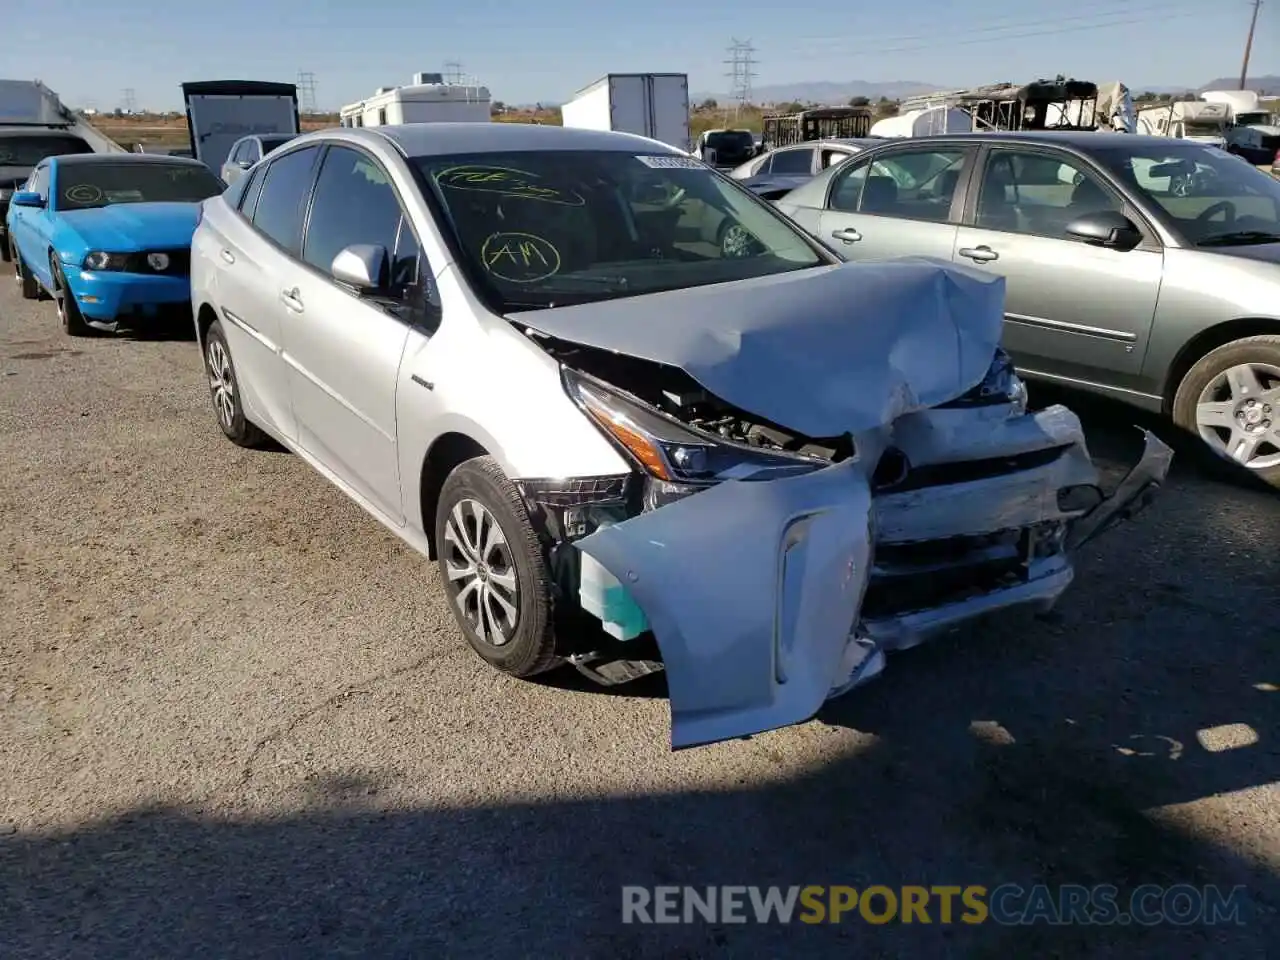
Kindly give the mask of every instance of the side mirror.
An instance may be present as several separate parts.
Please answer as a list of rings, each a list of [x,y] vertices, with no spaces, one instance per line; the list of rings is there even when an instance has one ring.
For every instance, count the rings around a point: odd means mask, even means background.
[[[1134,249],[1142,242],[1142,234],[1134,223],[1118,211],[1098,211],[1080,216],[1068,224],[1065,231],[1069,238],[1081,240],[1092,245],[1114,249],[1124,252]]]
[[[353,288],[360,294],[372,293],[386,288],[389,272],[389,260],[386,248],[376,244],[354,244],[344,248],[333,259],[330,270],[336,280]]]
[[[45,200],[38,193],[30,191],[15,191],[11,197],[10,202],[13,206],[33,208],[43,208],[46,204]]]

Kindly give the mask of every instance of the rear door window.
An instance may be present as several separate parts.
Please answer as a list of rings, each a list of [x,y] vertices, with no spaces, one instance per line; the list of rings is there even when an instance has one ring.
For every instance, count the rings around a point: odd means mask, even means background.
[[[295,150],[276,159],[267,167],[252,215],[252,223],[262,234],[296,257],[299,249],[304,202],[311,188],[313,171],[320,149],[318,144]]]

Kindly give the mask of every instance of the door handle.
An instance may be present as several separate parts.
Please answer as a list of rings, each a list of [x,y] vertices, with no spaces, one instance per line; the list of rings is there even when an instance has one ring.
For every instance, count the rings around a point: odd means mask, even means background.
[[[236,260],[235,256],[227,249],[220,249],[220,257],[228,264],[234,264]]]
[[[958,252],[960,256],[982,263],[993,261],[999,259],[999,254],[986,245],[981,245],[973,248],[961,248]]]
[[[831,231],[831,236],[846,243],[850,243],[862,240],[861,234],[856,229],[850,228],[843,228]]]
[[[296,313],[303,313],[304,307],[299,295],[299,289],[296,287],[289,290],[283,290],[280,294],[280,300],[287,308]]]

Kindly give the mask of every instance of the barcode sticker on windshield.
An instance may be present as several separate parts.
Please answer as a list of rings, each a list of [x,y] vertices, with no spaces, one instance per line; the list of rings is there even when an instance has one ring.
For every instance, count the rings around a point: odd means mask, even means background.
[[[704,167],[703,162],[691,157],[668,155],[661,156],[645,155],[639,155],[635,158],[650,168],[659,169],[681,168],[686,169],[699,169]]]

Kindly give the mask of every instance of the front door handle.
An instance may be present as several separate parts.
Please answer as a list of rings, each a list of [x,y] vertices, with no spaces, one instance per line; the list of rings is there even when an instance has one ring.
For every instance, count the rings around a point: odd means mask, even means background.
[[[986,245],[969,248],[961,248],[958,252],[960,256],[973,260],[979,263],[985,263],[999,259],[999,254]]]
[[[844,228],[832,231],[831,236],[846,243],[850,243],[862,240],[861,234],[856,229],[850,228]]]
[[[289,290],[285,290],[281,291],[280,296],[281,302],[294,313],[302,313],[304,309],[298,288],[295,287]]]
[[[235,255],[225,248],[220,250],[220,256],[227,264],[234,264],[236,260]]]

